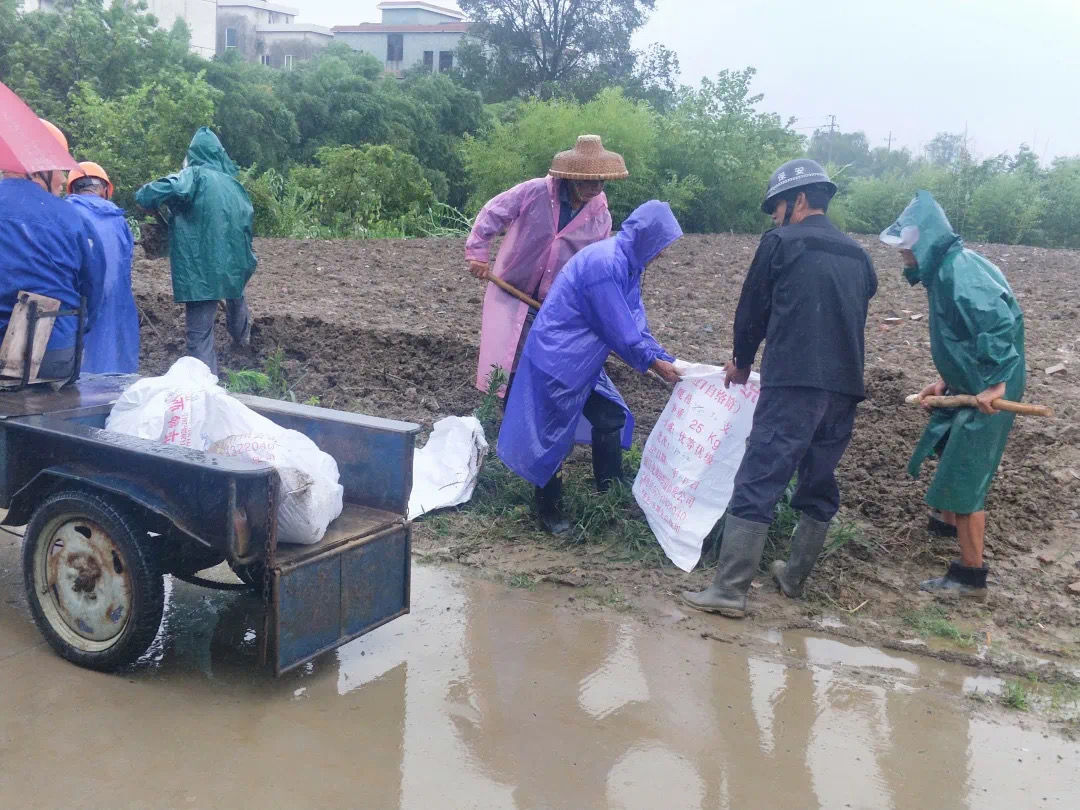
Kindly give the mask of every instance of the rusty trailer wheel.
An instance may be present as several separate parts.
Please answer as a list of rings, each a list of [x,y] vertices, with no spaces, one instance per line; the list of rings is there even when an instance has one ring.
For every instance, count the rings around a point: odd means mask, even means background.
[[[148,649],[160,626],[164,605],[162,574],[143,533],[139,532],[130,516],[110,500],[91,493],[73,490],[52,495],[37,509],[26,531],[23,548],[24,580],[31,609],[38,628],[59,655],[79,665],[108,672],[132,663]]]

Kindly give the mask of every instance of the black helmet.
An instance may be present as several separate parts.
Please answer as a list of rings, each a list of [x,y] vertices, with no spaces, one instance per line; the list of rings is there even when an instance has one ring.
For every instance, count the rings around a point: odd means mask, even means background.
[[[772,175],[768,183],[764,200],[762,204],[762,211],[767,214],[771,214],[778,197],[793,189],[820,184],[827,187],[831,196],[836,193],[837,187],[829,178],[823,167],[815,161],[807,158],[798,158],[784,163]]]

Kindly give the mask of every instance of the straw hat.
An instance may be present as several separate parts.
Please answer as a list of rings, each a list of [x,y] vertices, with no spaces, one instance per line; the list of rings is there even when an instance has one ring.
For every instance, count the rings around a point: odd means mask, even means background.
[[[615,180],[628,178],[629,174],[621,155],[604,149],[600,137],[596,135],[583,135],[578,137],[576,145],[574,149],[558,153],[553,159],[549,174],[556,178],[574,180]]]

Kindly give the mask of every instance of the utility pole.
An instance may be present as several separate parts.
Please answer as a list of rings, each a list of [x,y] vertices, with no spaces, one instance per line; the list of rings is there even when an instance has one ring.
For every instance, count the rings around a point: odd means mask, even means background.
[[[832,162],[834,137],[836,128],[836,115],[830,115],[829,133],[829,137],[827,155],[827,163],[831,164]]]
[[[887,142],[887,153],[891,153],[891,144],[893,137],[893,133],[890,131],[888,135]]]

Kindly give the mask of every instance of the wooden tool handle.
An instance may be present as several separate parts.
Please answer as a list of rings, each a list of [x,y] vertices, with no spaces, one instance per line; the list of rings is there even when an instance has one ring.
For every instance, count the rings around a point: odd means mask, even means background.
[[[541,303],[521,291],[507,282],[488,272],[485,278],[492,283],[504,291],[533,308],[539,310],[541,306]],[[667,382],[664,378],[651,369],[648,369],[645,375],[658,380],[666,386],[672,388],[673,386]]]
[[[534,299],[502,279],[494,275],[489,272],[485,278],[492,283],[504,291],[534,308],[539,309],[541,305],[540,302]]]
[[[917,393],[906,397],[907,404],[919,404],[924,403],[933,408],[946,408],[977,407],[976,396],[970,395],[930,396],[922,401]],[[994,408],[1000,411],[1006,411],[1022,415],[1051,417],[1054,413],[1049,407],[1023,403],[1019,403],[999,398],[994,400],[992,404]]]

